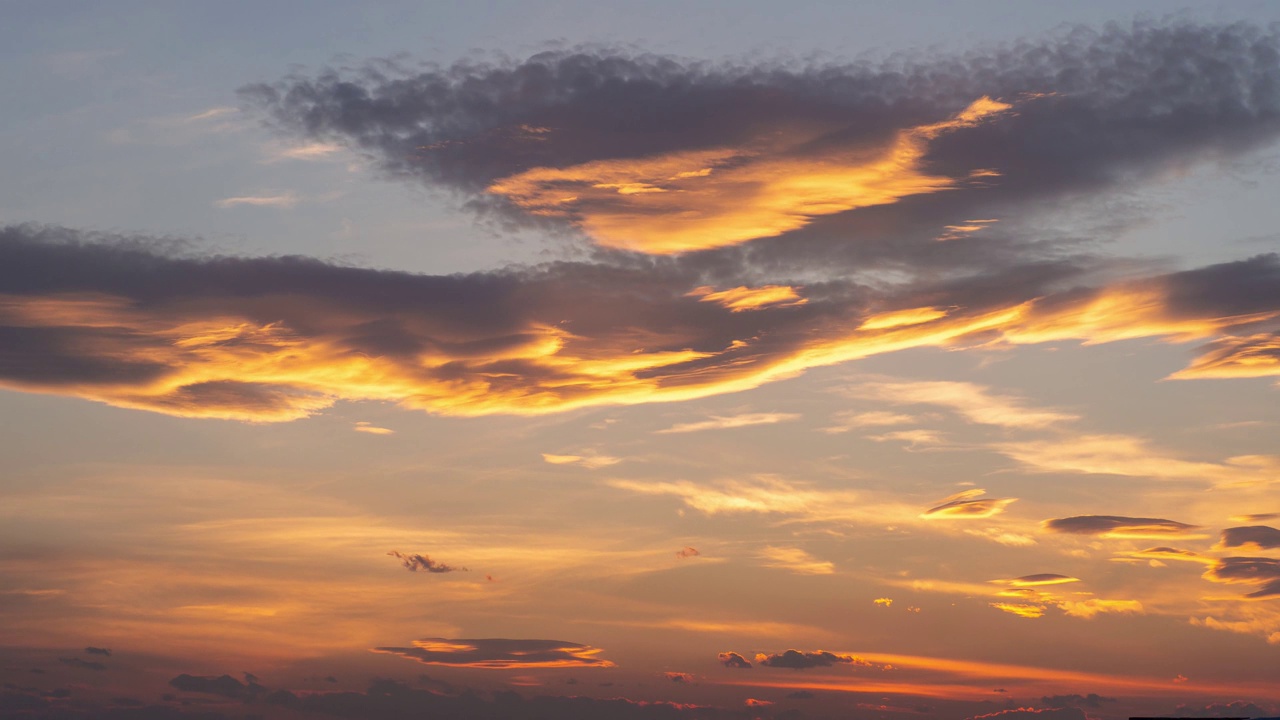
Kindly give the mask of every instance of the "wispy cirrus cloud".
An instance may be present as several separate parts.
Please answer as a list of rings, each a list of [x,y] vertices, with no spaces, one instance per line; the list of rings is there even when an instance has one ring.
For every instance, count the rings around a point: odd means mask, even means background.
[[[728,429],[793,421],[800,418],[800,414],[790,413],[746,413],[732,416],[714,416],[709,420],[677,424],[671,427],[655,431],[658,434],[670,434],[696,432],[711,430]]]
[[[981,498],[987,490],[974,488],[951,495],[944,499],[937,505],[925,511],[920,517],[928,519],[985,519],[1001,513],[1018,498]]]
[[[277,194],[249,195],[228,197],[217,201],[213,204],[220,208],[227,209],[240,206],[265,207],[288,209],[293,207],[301,201],[300,197],[293,193],[281,193]]]
[[[851,396],[897,404],[925,404],[948,408],[973,423],[1005,427],[1038,429],[1077,419],[1076,415],[1043,409],[1029,408],[1020,398],[994,393],[987,387],[973,383],[952,381],[874,381],[860,384],[846,390]]]
[[[829,575],[835,572],[834,563],[817,559],[801,548],[768,546],[760,551],[758,555],[765,567],[785,569],[797,574],[806,575]]]

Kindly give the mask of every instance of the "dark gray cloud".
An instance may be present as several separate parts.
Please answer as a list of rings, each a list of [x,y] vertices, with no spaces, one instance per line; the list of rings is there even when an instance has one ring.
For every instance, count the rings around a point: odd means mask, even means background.
[[[107,666],[103,663],[96,661],[88,661],[78,658],[58,658],[58,662],[75,668],[99,671],[107,670]]]
[[[720,663],[729,668],[746,669],[752,668],[752,663],[743,656],[735,652],[721,652],[718,656]]]
[[[112,655],[112,651],[108,648],[102,648],[90,646],[83,649],[86,654],[94,654],[108,657]]]
[[[1280,530],[1267,526],[1246,526],[1225,529],[1221,535],[1221,546],[1228,548],[1234,548],[1252,544],[1261,549],[1269,549],[1280,548]]]
[[[266,688],[253,681],[243,683],[231,676],[226,674],[219,676],[195,676],[184,673],[171,679],[168,684],[179,691],[216,695],[229,698],[243,700],[256,697],[266,692]]]
[[[1087,515],[1047,520],[1042,525],[1049,531],[1068,534],[1129,536],[1133,537],[1168,536],[1184,535],[1200,527],[1172,520],[1153,518],[1141,518],[1118,516]]]
[[[1086,695],[1072,694],[1041,697],[1041,702],[1052,707],[1087,707],[1096,709],[1101,708],[1104,704],[1118,702],[1115,698],[1106,697],[1093,693]]]
[[[242,97],[286,132],[327,140],[339,140],[373,155],[388,173],[478,196],[495,181],[536,167],[563,168],[601,160],[647,158],[724,147],[750,147],[772,133],[807,129],[806,140],[788,151],[799,158],[879,146],[905,128],[941,122],[983,96],[1013,101],[1039,95],[996,119],[938,137],[928,150],[931,171],[958,178],[979,167],[999,170],[1000,180],[955,191],[942,201],[959,212],[1054,192],[1108,187],[1135,174],[1179,166],[1194,158],[1234,154],[1272,139],[1280,128],[1280,56],[1275,32],[1247,25],[1205,26],[1188,23],[1137,23],[1103,29],[1073,28],[1047,38],[968,55],[847,65],[719,64],[619,51],[580,49],[542,53],[519,62],[465,63],[413,72],[384,62],[346,73],[330,71],[242,88]]]
[[[613,667],[613,662],[597,657],[602,651],[591,646],[554,640],[528,639],[458,639],[428,638],[414,642],[412,647],[373,647],[373,652],[397,655],[426,664],[448,666],[493,669],[519,668],[590,667]]]
[[[420,554],[407,554],[396,551],[386,553],[400,560],[403,567],[412,572],[424,571],[428,573],[439,574],[457,571],[467,571],[467,568],[452,566],[433,560],[428,556]]]
[[[801,651],[789,649],[782,653],[766,655],[757,655],[756,661],[762,666],[797,669],[806,669],[816,667],[830,667],[837,664],[844,664],[860,666],[871,666],[870,662],[858,657],[850,655],[841,655],[822,650],[814,651]]]
[[[1245,597],[1253,599],[1263,599],[1280,598],[1280,559],[1261,557],[1226,557],[1218,560],[1204,573],[1203,577],[1215,582],[1231,584],[1247,584],[1259,586],[1257,590],[1247,593]]]

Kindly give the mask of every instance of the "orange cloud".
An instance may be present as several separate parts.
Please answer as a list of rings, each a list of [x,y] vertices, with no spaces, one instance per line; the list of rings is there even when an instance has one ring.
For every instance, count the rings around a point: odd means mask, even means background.
[[[1206,351],[1185,368],[1170,375],[1171,379],[1232,378],[1247,378],[1280,376],[1280,333],[1262,333],[1241,337],[1227,336],[1208,344]]]
[[[1039,618],[1043,616],[1045,611],[1044,607],[1039,605],[1000,603],[990,603],[990,606],[1007,613],[1026,618]]]
[[[412,647],[375,647],[370,652],[398,655],[424,664],[489,669],[591,667],[615,667],[612,662],[597,657],[603,650],[584,645],[551,640],[487,639],[472,639],[450,640],[439,637],[414,641]]]
[[[698,298],[703,302],[713,302],[733,312],[756,310],[767,307],[790,307],[806,304],[808,300],[798,295],[795,289],[789,286],[768,285],[752,288],[744,286],[716,292],[711,286],[701,286],[689,292],[685,296]]]
[[[987,492],[982,489],[970,489],[945,498],[940,504],[922,513],[919,517],[930,519],[978,519],[987,518],[1003,512],[1006,507],[1016,501],[1016,498],[994,498],[976,499]]]
[[[710,249],[778,235],[806,226],[815,218],[865,207],[895,203],[905,197],[955,188],[964,180],[928,174],[922,170],[930,141],[948,132],[977,125],[1010,109],[1011,105],[982,96],[949,120],[902,130],[880,147],[827,148],[820,154],[805,153],[804,146],[817,139],[814,133],[781,129],[743,146],[680,151],[644,158],[602,159],[561,168],[537,167],[496,180],[487,187],[488,193],[506,198],[531,214],[570,219],[602,246],[656,254],[667,254]]]
[[[375,400],[446,415],[542,414],[603,405],[680,401],[745,390],[814,368],[911,348],[1030,343],[1079,338],[1096,342],[1138,337],[1199,338],[1276,312],[1227,314],[1185,310],[1185,274],[1004,304],[965,307],[886,322],[831,297],[792,307],[764,305],[747,314],[689,297],[676,280],[656,280],[647,272],[575,266],[555,271],[454,277],[413,276],[273,258],[175,259],[126,247],[50,241],[19,234],[0,243],[0,260],[16,252],[46,291],[0,294],[0,328],[6,328],[6,361],[0,368],[0,387],[73,396],[179,416],[270,422],[305,418],[343,400]],[[1126,457],[1143,448],[1107,437],[1066,444],[1008,443],[997,449],[1031,466],[1089,471],[1160,474],[1181,477],[1210,470],[1225,481],[1268,470],[1267,458],[1235,458],[1224,467]],[[1035,409],[963,382],[925,387],[901,383],[875,391],[926,403],[929,392],[974,422],[1013,427],[1039,427],[1069,419],[1065,413]],[[1232,272],[1269,274],[1276,263],[1264,258]],[[603,273],[610,280],[590,283],[574,275]]]

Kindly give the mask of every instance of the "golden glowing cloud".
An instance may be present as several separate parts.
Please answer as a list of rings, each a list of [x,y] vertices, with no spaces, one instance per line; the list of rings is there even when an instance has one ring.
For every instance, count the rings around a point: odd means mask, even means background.
[[[0,387],[62,394],[174,415],[268,422],[301,419],[343,400],[376,400],[447,415],[541,414],[602,405],[681,401],[749,389],[814,368],[911,348],[1084,339],[1090,342],[1157,336],[1183,341],[1276,313],[1218,317],[1176,315],[1169,311],[1162,280],[1123,284],[1089,294],[1073,293],[984,310],[912,310],[864,317],[851,310],[793,318],[794,308],[762,303],[750,314],[770,329],[765,338],[754,323],[732,337],[709,340],[723,322],[711,317],[705,326],[650,330],[612,322],[592,331],[572,332],[573,325],[516,318],[498,330],[438,330],[449,318],[403,310],[365,311],[319,296],[192,297],[161,307],[96,292],[0,297],[0,324],[63,336],[65,378],[25,370],[0,379]],[[1280,462],[1259,457],[1231,459],[1226,466],[1151,458],[1135,441],[1096,435],[1069,443],[1009,443],[997,449],[1029,466],[1047,470],[1229,479],[1276,477]],[[973,422],[1009,427],[1040,428],[1072,419],[1069,413],[1026,407],[1021,401],[970,383],[873,383],[864,390],[888,401],[932,403],[952,409]],[[414,351],[390,354],[360,343],[372,323],[396,327],[392,339]],[[881,437],[923,443],[939,441],[926,430]],[[668,315],[683,311],[678,303],[661,310]],[[263,321],[285,312],[292,320]],[[733,310],[711,302],[730,319]]]
[[[413,641],[412,647],[374,647],[370,652],[398,655],[425,664],[458,667],[493,669],[613,667],[615,663],[596,657],[603,651],[589,646],[552,640],[493,639],[452,640],[434,638]]]
[[[756,310],[766,307],[788,307],[806,304],[808,300],[802,297],[790,286],[767,285],[753,288],[742,286],[717,292],[711,286],[701,286],[685,294],[689,297],[697,297],[704,302],[713,302],[733,312]]]
[[[1004,612],[1025,618],[1039,618],[1043,616],[1045,611],[1044,606],[1024,604],[998,603],[990,603],[990,606]]]
[[[1228,336],[1211,343],[1208,350],[1184,369],[1170,375],[1170,379],[1237,378],[1267,377],[1280,376],[1280,334],[1268,334],[1264,333],[1241,337]]]
[[[786,569],[798,574],[813,575],[825,575],[834,573],[834,564],[828,561],[822,561],[815,558],[804,550],[798,548],[776,547],[770,546],[765,548],[759,553],[759,557],[763,560],[762,564],[766,567]]]
[[[676,152],[654,157],[599,160],[563,168],[538,167],[497,180],[486,189],[490,194],[502,196],[532,214],[571,219],[600,245],[655,254],[667,254],[715,248],[782,234],[806,226],[813,218],[870,206],[889,204],[909,196],[954,188],[960,180],[924,173],[922,164],[931,140],[947,132],[974,126],[1009,109],[1013,106],[983,96],[950,120],[900,130],[884,147],[829,149],[820,154],[805,153],[802,146],[814,140],[812,133],[774,132],[747,146]]]

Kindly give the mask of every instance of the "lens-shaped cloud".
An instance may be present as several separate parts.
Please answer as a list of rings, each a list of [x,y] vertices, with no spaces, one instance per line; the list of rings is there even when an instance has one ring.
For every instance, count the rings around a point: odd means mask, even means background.
[[[414,641],[412,647],[376,647],[371,652],[398,655],[424,664],[489,669],[588,667],[614,667],[613,662],[597,657],[603,651],[586,645],[553,640],[519,639],[459,639],[430,638]]]
[[[1047,520],[1042,524],[1046,530],[1057,533],[1100,536],[1105,538],[1122,539],[1165,538],[1171,537],[1190,538],[1199,538],[1205,536],[1196,532],[1201,527],[1166,519],[1092,515]]]

